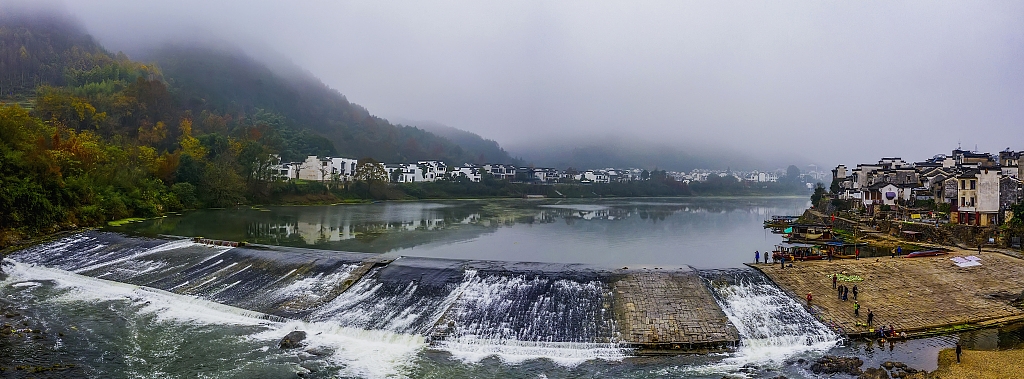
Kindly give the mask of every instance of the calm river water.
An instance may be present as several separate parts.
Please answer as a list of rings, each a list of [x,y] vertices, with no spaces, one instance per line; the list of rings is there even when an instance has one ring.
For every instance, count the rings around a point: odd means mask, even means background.
[[[805,198],[699,198],[695,199],[574,200],[498,200],[431,202],[390,202],[374,204],[300,207],[279,207],[206,210],[128,225],[121,229],[152,234],[194,236],[277,245],[360,252],[385,253],[392,256],[415,256],[441,258],[569,263],[582,263],[612,267],[664,265],[690,265],[696,268],[736,268],[753,259],[755,250],[768,251],[782,239],[762,228],[762,222],[772,215],[800,215],[809,204]]]
[[[887,346],[843,341],[757,272],[744,268],[755,250],[768,251],[780,238],[762,229],[762,221],[772,215],[798,215],[809,203],[804,198],[702,198],[698,199],[522,200],[411,202],[305,207],[279,207],[206,210],[74,235],[11,254],[4,262],[5,277],[0,280],[0,307],[19,333],[0,336],[0,377],[189,378],[392,378],[629,378],[816,377],[795,361],[832,354],[861,356],[869,368],[892,359],[920,369],[934,370],[936,353],[958,340],[977,348],[1019,347],[1020,329],[986,330],[960,335],[909,341]],[[617,343],[617,328],[606,306],[612,297],[608,279],[594,273],[616,268],[676,268],[689,265],[697,269],[742,337],[739,350],[726,354],[637,358]],[[328,291],[356,270],[361,260],[383,254],[396,262],[372,270],[341,295],[328,296]],[[281,246],[273,249],[209,247],[179,237],[194,236]],[[305,349],[280,350],[276,343],[292,329],[308,332]],[[58,372],[28,373],[11,367],[55,364],[72,364],[73,368]],[[433,339],[440,324],[448,324],[444,338]],[[466,265],[463,260],[537,263],[482,262]]]

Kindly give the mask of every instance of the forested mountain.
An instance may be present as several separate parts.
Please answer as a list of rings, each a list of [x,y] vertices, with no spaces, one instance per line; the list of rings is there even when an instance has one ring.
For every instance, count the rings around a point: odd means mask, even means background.
[[[83,29],[77,22],[59,14],[22,12],[7,10],[0,12],[0,97],[9,99],[18,96],[31,96],[40,85],[64,86],[82,73],[105,63],[109,64],[115,59],[102,49]],[[117,59],[125,58],[119,55]]]
[[[523,162],[519,159],[514,158],[494,140],[486,139],[475,133],[467,131],[435,122],[427,121],[418,121],[398,120],[396,121],[402,124],[419,128],[434,134],[448,139],[454,142],[467,151],[477,155],[473,159],[466,162],[477,163],[497,163],[523,165]]]
[[[432,159],[457,164],[479,161],[481,156],[494,156],[491,146],[466,146],[415,127],[391,124],[386,120],[372,115],[365,108],[350,102],[339,92],[328,87],[310,74],[297,71],[282,75],[241,52],[194,46],[167,45],[146,53],[142,56],[145,61],[155,62],[161,69],[174,94],[183,101],[183,106],[194,112],[207,111],[219,114],[254,114],[260,111],[278,116],[281,123],[293,129],[309,130],[333,143],[337,154],[350,157],[370,157],[387,162],[406,162]],[[295,160],[301,157],[286,151],[283,157],[288,160]]]
[[[311,191],[292,183],[274,182],[270,175],[275,153],[287,160],[299,160],[308,154],[369,158],[392,163],[438,158],[455,164],[475,160],[482,155],[421,129],[390,124],[351,102],[310,75],[280,75],[242,54],[205,48],[166,46],[153,51],[147,64],[105,51],[76,22],[58,14],[8,12],[0,12],[0,117],[0,246],[25,236],[128,217],[151,217],[173,210],[283,201],[281,197],[298,197],[302,201],[339,201],[339,197],[390,198],[404,195],[365,186],[327,192],[324,184]]]

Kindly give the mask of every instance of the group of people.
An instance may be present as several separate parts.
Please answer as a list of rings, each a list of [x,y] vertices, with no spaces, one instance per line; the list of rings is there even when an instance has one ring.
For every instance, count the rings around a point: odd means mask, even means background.
[[[779,258],[780,259],[776,259],[767,251],[763,253],[763,263],[770,264],[774,261],[778,261],[783,269],[786,267],[786,259],[784,256]],[[762,263],[762,253],[759,251],[755,251],[755,263],[757,264]],[[792,262],[790,262],[790,267],[792,267]]]
[[[771,263],[772,257],[771,253],[767,251],[763,253],[763,263],[767,264]],[[755,251],[755,263],[762,263],[762,253],[759,251]]]
[[[832,277],[832,287],[837,290],[838,299],[842,301],[847,301],[851,292],[852,292],[854,301],[856,302],[858,294],[858,288],[855,284],[852,289],[844,285],[838,284],[838,274],[834,274]]]

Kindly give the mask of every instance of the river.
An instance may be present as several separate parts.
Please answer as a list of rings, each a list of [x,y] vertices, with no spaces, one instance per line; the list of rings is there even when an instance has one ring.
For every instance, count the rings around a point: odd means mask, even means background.
[[[5,261],[0,293],[9,320],[27,320],[21,327],[45,332],[0,346],[0,366],[70,364],[70,369],[40,373],[0,372],[20,377],[172,378],[181,377],[237,378],[344,377],[476,378],[481,377],[536,378],[614,377],[631,378],[814,377],[799,360],[812,360],[825,354],[858,355],[871,367],[891,359],[921,369],[934,369],[936,353],[959,339],[970,345],[993,348],[1017,347],[1020,331],[992,330],[902,342],[889,347],[844,341],[758,273],[743,267],[755,250],[766,251],[781,239],[760,227],[770,215],[799,214],[808,204],[804,198],[701,198],[564,201],[554,200],[486,200],[204,210],[69,236],[14,253]],[[740,347],[732,353],[662,357],[635,357],[619,343],[615,321],[608,311],[615,268],[670,267],[695,267],[742,338]],[[354,274],[368,257],[395,261],[374,268],[340,294],[330,290]],[[291,330],[308,332],[303,349],[280,350],[276,343]],[[193,243],[183,235],[257,243],[240,249]]]

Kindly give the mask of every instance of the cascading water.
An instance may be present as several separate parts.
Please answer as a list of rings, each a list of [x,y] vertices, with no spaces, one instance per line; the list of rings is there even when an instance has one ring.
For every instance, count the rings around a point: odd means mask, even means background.
[[[819,321],[800,304],[784,293],[760,273],[752,270],[733,270],[729,271],[706,271],[701,274],[709,284],[716,299],[729,319],[737,328],[741,337],[740,348],[733,357],[725,360],[725,364],[755,364],[761,366],[777,366],[793,356],[803,353],[827,351],[841,342],[841,337]]]
[[[606,284],[597,280],[574,280],[533,275],[497,274],[483,275],[474,270],[468,270],[464,281],[459,288],[460,294],[439,326],[444,335],[435,345],[464,360],[477,361],[489,356],[497,356],[509,363],[544,357],[570,366],[591,359],[617,360],[624,357],[626,352],[617,345],[617,328],[609,310],[611,294]]]

